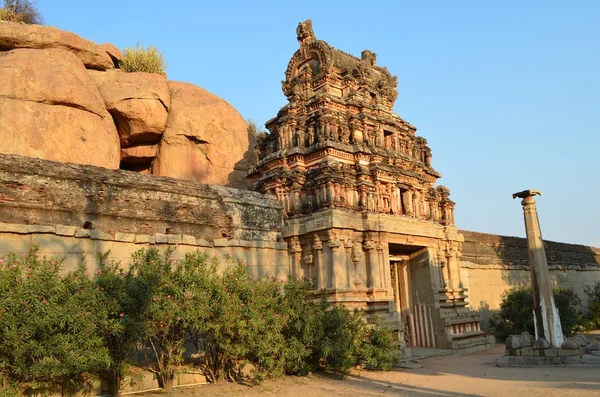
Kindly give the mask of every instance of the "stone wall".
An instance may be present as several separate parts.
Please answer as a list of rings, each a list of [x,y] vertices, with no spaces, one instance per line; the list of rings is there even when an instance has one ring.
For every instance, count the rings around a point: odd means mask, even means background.
[[[96,253],[110,250],[113,258],[126,261],[135,250],[143,247],[176,245],[178,255],[198,249],[217,256],[230,254],[250,263],[256,276],[266,273],[284,277],[288,274],[287,244],[280,239],[283,222],[281,207],[277,201],[263,194],[163,177],[154,177],[133,172],[49,161],[15,155],[0,154],[0,256],[10,252],[24,253],[33,244],[39,246],[41,254],[66,257],[65,268],[73,268],[83,253],[89,265],[93,263]]]
[[[530,278],[526,240],[522,238],[486,234],[468,231],[461,231],[465,239],[462,249],[461,268],[461,279],[464,285],[469,291],[469,301],[473,309],[483,309],[484,315],[486,311],[498,310],[501,299],[502,292],[516,286],[530,286]],[[600,280],[600,249],[581,245],[544,241],[551,276],[555,285],[573,289],[582,299],[584,308],[587,303],[587,297],[584,291],[585,286],[591,285]]]

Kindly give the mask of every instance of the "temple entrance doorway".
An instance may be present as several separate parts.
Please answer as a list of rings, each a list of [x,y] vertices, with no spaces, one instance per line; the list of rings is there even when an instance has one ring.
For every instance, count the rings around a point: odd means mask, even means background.
[[[437,346],[431,315],[431,308],[434,298],[432,292],[428,247],[389,243],[389,255],[392,287],[394,298],[394,318],[403,324],[405,330],[404,334],[407,345],[413,347],[428,347],[433,348]]]

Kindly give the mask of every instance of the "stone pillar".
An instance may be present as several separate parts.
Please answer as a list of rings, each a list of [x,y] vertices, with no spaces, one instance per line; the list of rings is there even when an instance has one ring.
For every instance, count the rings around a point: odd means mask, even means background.
[[[317,271],[317,286],[318,290],[326,288],[326,273],[323,264],[322,252],[323,246],[321,241],[317,234],[314,234],[313,244],[314,256],[314,265]]]
[[[448,270],[448,286],[452,294],[453,300],[456,306],[466,305],[464,291],[461,280],[460,273],[460,264],[459,260],[460,256],[460,249],[458,245],[460,243],[451,242],[446,252],[447,261],[446,262]]]
[[[338,273],[337,269],[344,265],[343,260],[343,250],[339,249],[341,245],[340,241],[336,239],[335,233],[331,229],[328,232],[328,246],[331,252],[330,259],[329,270],[331,275],[329,287],[330,288],[336,289],[338,284]]]
[[[305,277],[309,279],[312,286],[314,287],[314,264],[313,247],[310,245],[308,245],[308,249],[305,251],[304,256],[304,262],[306,266]]]
[[[367,288],[377,288],[379,285],[379,279],[378,256],[374,242],[370,240],[365,240],[363,244],[363,249],[366,253],[367,275]]]
[[[344,242],[344,246],[346,254],[346,270],[347,274],[346,283],[346,288],[355,288],[354,282],[355,274],[355,267],[352,260],[353,254],[353,241],[349,238]]]
[[[404,203],[405,207],[406,215],[411,216],[413,215],[413,213],[412,192],[410,191],[406,191],[402,192],[402,199]]]
[[[536,336],[541,339],[545,339],[552,347],[560,347],[564,340],[561,327],[559,315],[555,305],[552,286],[540,227],[534,197],[536,195],[541,195],[541,192],[533,190],[528,190],[513,194],[513,199],[518,197],[523,199],[521,203],[523,207],[528,249],[534,305],[534,312],[536,331]]]
[[[289,253],[290,257],[291,267],[290,271],[291,277],[297,279],[303,276],[301,268],[301,260],[302,248],[299,242],[297,237],[292,237],[289,243]]]
[[[379,259],[379,278],[381,281],[380,288],[391,288],[392,284],[390,272],[390,263],[389,259],[385,253],[385,249],[387,248],[387,236],[385,236],[385,233],[379,233],[379,240],[377,243],[377,251]]]

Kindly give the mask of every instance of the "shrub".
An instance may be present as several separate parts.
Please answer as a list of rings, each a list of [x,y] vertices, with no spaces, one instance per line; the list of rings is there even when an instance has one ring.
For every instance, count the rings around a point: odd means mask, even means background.
[[[324,298],[314,302],[309,282],[302,280],[280,281],[273,277],[254,278],[249,275],[247,266],[229,257],[224,272],[217,272],[217,262],[198,252],[186,255],[180,262],[172,258],[173,250],[142,249],[134,254],[127,268],[108,260],[108,253],[99,256],[99,268],[91,278],[82,262],[76,272],[60,277],[60,262],[40,258],[34,250],[22,258],[12,257],[0,261],[0,395],[14,395],[18,390],[35,393],[70,393],[90,384],[94,374],[109,382],[112,395],[118,395],[130,361],[138,356],[140,347],[145,353],[161,387],[168,388],[175,379],[177,365],[185,361],[185,342],[191,342],[197,349],[196,362],[211,382],[239,379],[243,365],[250,362],[256,368],[252,378],[257,381],[284,373],[303,374],[317,369],[345,374],[351,367],[362,363],[384,369],[389,369],[394,348],[390,330],[377,323],[368,324],[363,313],[330,303]]]
[[[126,72],[139,72],[156,73],[167,76],[165,71],[167,66],[164,60],[163,55],[155,46],[141,47],[138,42],[135,47],[129,47],[124,49],[122,58],[120,62],[120,68]]]
[[[43,22],[35,1],[29,0],[4,0],[4,7],[0,8],[0,20],[15,22],[20,22],[28,24],[40,24]]]
[[[91,375],[109,368],[110,358],[97,331],[97,326],[106,320],[106,312],[97,306],[98,292],[88,277],[83,264],[75,271],[64,277],[59,277],[60,263],[39,257],[35,248],[21,258],[11,255],[5,260],[0,260],[0,342],[0,372],[4,378],[4,383],[13,384],[19,381],[21,389],[34,393],[60,391],[64,394],[73,392],[91,384]]]
[[[168,249],[162,254],[155,249],[137,251],[133,256],[129,271],[133,277],[129,286],[129,293],[135,297],[134,301],[143,303],[141,307],[136,307],[132,313],[123,313],[123,317],[132,316],[140,323],[144,331],[144,341],[152,361],[152,369],[155,373],[160,387],[165,388],[171,387],[175,378],[176,366],[183,362],[184,347],[186,339],[187,328],[182,313],[184,297],[183,288],[177,282],[175,261],[172,257],[173,249]]]
[[[360,347],[360,361],[372,367],[383,370],[390,370],[394,362],[394,354],[396,351],[396,345],[391,328],[381,324],[381,320],[377,317],[375,317],[374,323],[367,328]]]
[[[526,332],[534,335],[533,308],[532,288],[525,288],[517,287],[506,291],[502,295],[502,300],[500,306],[500,312],[493,315],[490,321],[490,327],[495,334],[501,339],[505,339],[510,335]],[[578,308],[581,304],[580,298],[572,290],[558,287],[554,289],[554,300],[560,316],[562,330],[564,335],[569,336],[575,327],[582,323],[582,318]]]
[[[283,331],[287,345],[286,354],[286,373],[291,374],[304,375],[310,371],[323,370],[344,374],[352,367],[363,363],[384,370],[391,368],[394,345],[391,329],[382,326],[378,320],[369,326],[363,313],[359,311],[350,312],[345,306],[331,304],[324,297],[316,302],[310,300],[310,284],[306,281],[289,280],[285,286],[285,295],[289,319]]]
[[[99,330],[111,358],[110,367],[101,374],[109,386],[111,395],[119,395],[121,388],[129,367],[129,360],[135,352],[138,341],[144,337],[144,327],[138,320],[135,313],[145,310],[145,296],[136,292],[135,287],[137,283],[134,275],[122,268],[119,263],[108,261],[109,252],[98,256],[99,268],[94,277],[95,287],[102,292],[97,304],[107,311],[107,320]]]
[[[284,340],[281,332],[286,322],[285,317],[281,312],[281,283],[271,277],[256,279],[251,278],[243,264],[229,258],[229,264],[221,275],[217,274],[215,265],[206,262],[206,257],[201,254],[186,255],[180,266],[188,270],[179,273],[185,275],[186,295],[190,300],[186,307],[195,308],[186,314],[189,326],[190,340],[198,350],[200,366],[209,380],[214,383],[224,379],[235,380],[240,374],[241,366],[245,360],[256,366],[255,380],[260,380],[264,377],[282,373],[284,366]]]

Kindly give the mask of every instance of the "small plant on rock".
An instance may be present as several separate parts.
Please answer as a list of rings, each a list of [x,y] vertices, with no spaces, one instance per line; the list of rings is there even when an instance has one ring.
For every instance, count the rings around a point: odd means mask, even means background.
[[[2,9],[0,7],[0,20],[12,22],[19,22],[27,24],[42,24],[42,19],[35,1],[31,0],[4,0]]]
[[[167,66],[162,53],[155,46],[141,47],[138,42],[137,46],[125,48],[123,52],[123,56],[120,62],[120,68],[126,72],[141,72],[162,74],[166,76],[166,68]]]

